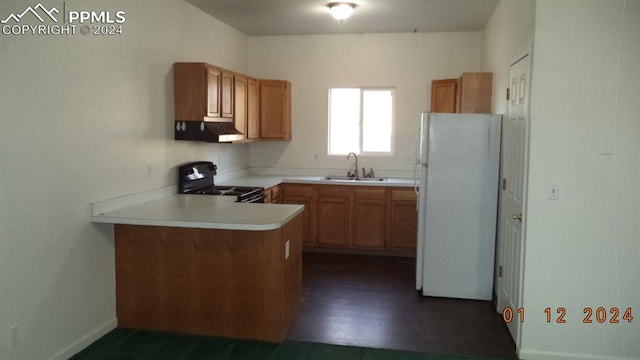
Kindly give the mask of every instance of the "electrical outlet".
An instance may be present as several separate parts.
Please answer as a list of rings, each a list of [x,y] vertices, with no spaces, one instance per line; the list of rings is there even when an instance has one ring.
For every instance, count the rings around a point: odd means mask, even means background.
[[[285,246],[285,259],[288,259],[290,256],[290,241],[286,241]]]
[[[20,343],[20,330],[19,325],[14,325],[9,329],[10,331],[10,347],[13,348],[17,347]]]

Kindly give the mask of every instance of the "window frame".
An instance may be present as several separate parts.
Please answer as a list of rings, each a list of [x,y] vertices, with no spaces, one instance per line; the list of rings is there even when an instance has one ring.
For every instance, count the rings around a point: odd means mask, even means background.
[[[395,142],[395,128],[396,116],[395,112],[396,106],[396,86],[332,86],[328,88],[327,97],[328,101],[327,126],[328,124],[327,138],[327,156],[345,156],[349,153],[331,153],[331,128],[332,124],[331,117],[331,91],[334,89],[355,89],[359,90],[359,118],[358,122],[359,136],[359,145],[357,151],[353,151],[359,156],[369,156],[390,157],[394,156]],[[391,106],[391,121],[389,133],[390,141],[390,150],[387,152],[379,152],[363,151],[364,129],[363,118],[364,108],[364,92],[369,91],[377,91],[375,90],[381,91],[383,90],[390,91],[392,99]]]

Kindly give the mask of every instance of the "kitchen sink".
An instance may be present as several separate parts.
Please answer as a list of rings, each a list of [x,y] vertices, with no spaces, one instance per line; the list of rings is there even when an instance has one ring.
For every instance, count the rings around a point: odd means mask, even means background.
[[[387,179],[385,178],[376,177],[372,178],[360,178],[362,177],[356,178],[347,176],[343,176],[337,175],[335,176],[327,176],[322,179],[323,180],[329,181],[350,182],[383,182]]]

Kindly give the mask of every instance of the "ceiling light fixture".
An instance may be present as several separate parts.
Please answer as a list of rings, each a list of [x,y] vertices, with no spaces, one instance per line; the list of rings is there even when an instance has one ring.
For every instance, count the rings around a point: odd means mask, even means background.
[[[349,2],[334,2],[327,5],[331,12],[332,16],[336,19],[341,21],[350,17],[354,10],[356,4]]]

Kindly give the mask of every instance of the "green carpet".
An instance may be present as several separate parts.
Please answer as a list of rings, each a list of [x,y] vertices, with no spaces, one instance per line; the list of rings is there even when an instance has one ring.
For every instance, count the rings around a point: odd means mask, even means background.
[[[241,360],[265,359],[272,360],[291,360],[295,359],[304,360],[344,360],[348,359],[367,360],[493,360],[498,358],[474,356],[431,354],[412,352],[388,350],[293,341],[285,341],[281,344],[275,344],[256,341],[197,336],[125,329],[118,328],[110,332],[70,359],[71,360],[202,360],[206,359]]]

